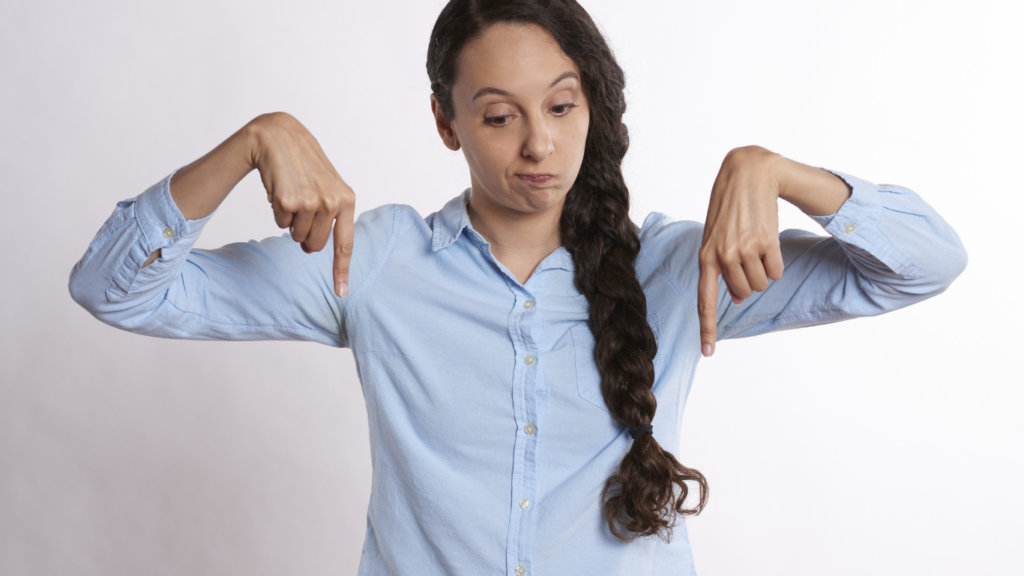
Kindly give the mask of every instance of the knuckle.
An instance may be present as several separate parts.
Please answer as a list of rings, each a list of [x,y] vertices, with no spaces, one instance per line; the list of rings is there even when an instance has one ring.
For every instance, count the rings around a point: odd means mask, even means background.
[[[329,213],[336,213],[340,205],[340,200],[331,196],[323,197],[322,204],[322,208]]]
[[[717,252],[709,246],[705,246],[700,249],[698,253],[698,258],[699,262],[703,265],[709,265],[715,263],[717,259]]]
[[[353,243],[350,241],[346,242],[343,242],[338,245],[338,252],[342,254],[351,254],[353,250]]]
[[[300,208],[299,204],[293,196],[287,194],[287,196],[280,198],[280,206],[285,212],[292,213],[296,212]]]
[[[306,194],[302,199],[300,203],[299,203],[302,210],[306,212],[315,212],[319,205],[319,201],[316,197],[311,194]]]
[[[342,182],[340,194],[342,201],[349,205],[354,204],[355,202],[355,194],[353,190],[346,184]]]

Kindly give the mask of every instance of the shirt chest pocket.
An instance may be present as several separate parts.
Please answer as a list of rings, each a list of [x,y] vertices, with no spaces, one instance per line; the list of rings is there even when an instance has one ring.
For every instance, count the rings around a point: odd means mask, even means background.
[[[609,411],[603,396],[601,388],[601,377],[594,359],[594,353],[595,339],[589,327],[585,322],[570,328],[575,358],[575,375],[578,394],[582,399],[603,410]],[[660,327],[656,313],[649,313],[648,320],[657,341],[660,345]]]

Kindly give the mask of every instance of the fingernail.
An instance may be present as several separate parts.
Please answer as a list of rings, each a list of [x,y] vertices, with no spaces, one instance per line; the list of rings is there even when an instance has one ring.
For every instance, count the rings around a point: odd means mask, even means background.
[[[710,343],[704,343],[702,346],[702,352],[703,356],[708,357],[712,354],[712,347]]]
[[[336,286],[336,291],[340,297],[345,297],[347,293],[347,282],[338,282]]]

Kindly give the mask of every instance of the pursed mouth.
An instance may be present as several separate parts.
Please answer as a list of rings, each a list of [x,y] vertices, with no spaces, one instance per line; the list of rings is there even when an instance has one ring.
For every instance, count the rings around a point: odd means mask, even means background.
[[[554,177],[550,174],[517,174],[516,176],[525,182],[531,184],[542,184],[547,182]]]

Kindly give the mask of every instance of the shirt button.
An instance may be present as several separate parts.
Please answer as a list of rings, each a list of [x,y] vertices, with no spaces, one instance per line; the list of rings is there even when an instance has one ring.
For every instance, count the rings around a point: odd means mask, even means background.
[[[527,300],[529,301],[524,302],[523,307],[525,309],[529,309],[533,307],[534,303],[532,300]]]
[[[535,431],[536,429],[534,425],[530,424],[529,424],[527,425],[526,425],[524,430],[527,435],[532,435]]]
[[[519,502],[520,507],[524,509],[528,507],[529,505],[529,500],[525,498],[524,498]]]
[[[535,357],[531,355],[529,355],[525,357],[524,362],[528,365],[533,365],[535,361]]]
[[[852,224],[848,224],[845,228],[845,232],[848,233],[853,233],[855,229],[855,225],[851,223]]]
[[[169,239],[173,238],[174,234],[174,230],[172,228],[168,227],[163,232],[164,237]]]
[[[515,574],[518,576],[523,576],[525,573],[525,567],[521,565],[520,565],[515,568]]]

